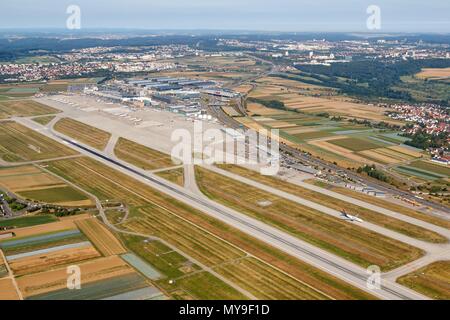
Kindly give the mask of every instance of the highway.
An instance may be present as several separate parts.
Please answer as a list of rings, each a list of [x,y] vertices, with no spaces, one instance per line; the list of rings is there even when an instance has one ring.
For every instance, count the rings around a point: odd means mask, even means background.
[[[383,284],[380,289],[371,290],[367,288],[367,280],[370,274],[363,268],[303,241],[264,223],[197,195],[165,180],[138,168],[94,150],[76,141],[50,130],[44,130],[37,124],[30,120],[22,118],[15,118],[16,121],[53,139],[69,146],[85,155],[95,159],[108,166],[132,177],[158,190],[203,212],[279,249],[347,282],[359,288],[384,299],[404,300],[415,299],[427,299],[425,296],[390,281],[383,279]]]

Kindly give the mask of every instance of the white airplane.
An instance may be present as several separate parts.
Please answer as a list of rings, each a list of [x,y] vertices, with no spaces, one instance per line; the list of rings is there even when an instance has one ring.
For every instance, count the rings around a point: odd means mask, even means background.
[[[341,217],[346,220],[353,222],[363,222],[363,220],[357,216],[354,216],[349,214],[344,210],[342,210],[341,213]]]

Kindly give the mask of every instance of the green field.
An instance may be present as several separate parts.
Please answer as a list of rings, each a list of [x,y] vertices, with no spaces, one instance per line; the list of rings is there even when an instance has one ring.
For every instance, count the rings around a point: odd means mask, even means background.
[[[0,219],[0,227],[14,227],[19,228],[26,227],[54,222],[58,220],[55,216],[51,215],[38,215],[34,216],[31,216],[12,219]]]
[[[339,146],[352,151],[361,151],[379,148],[384,146],[373,142],[369,141],[365,139],[355,138],[344,138],[342,139],[332,140],[328,142],[330,143]]]
[[[445,176],[450,177],[450,169],[448,166],[436,164],[429,162],[421,161],[417,161],[412,163],[408,166],[424,170],[435,173],[436,174]]]
[[[334,217],[274,195],[243,183],[215,173],[200,167],[196,167],[196,177],[200,190],[208,197],[231,208],[255,218],[289,233],[301,239],[364,267],[374,264],[378,265],[383,270],[390,270],[421,257],[424,253],[419,249],[414,247]],[[269,205],[260,204],[269,202]]]
[[[433,299],[442,300],[450,300],[450,261],[438,261],[404,276],[400,277],[397,282],[429,297]]]
[[[52,240],[54,239],[48,239],[47,241],[43,241],[36,243],[26,243],[16,246],[10,247],[6,247],[2,249],[6,256],[24,253],[59,246],[83,242],[88,240],[84,235],[80,233],[81,234],[74,234],[63,238]]]
[[[316,131],[312,132],[308,132],[304,133],[296,134],[294,136],[304,140],[316,139],[321,138],[329,137],[335,135],[331,133],[324,131]]]
[[[55,161],[48,163],[48,169],[60,176],[65,178],[98,197],[102,200],[106,199],[123,202],[130,210],[130,216],[124,223],[120,224],[120,228],[139,233],[158,237],[177,248],[194,259],[210,267],[218,266],[224,263],[229,263],[246,256],[246,252],[265,261],[273,274],[280,272],[273,269],[272,265],[288,273],[303,283],[306,291],[316,287],[319,293],[324,292],[323,297],[329,296],[339,299],[373,299],[374,297],[342,281],[249,236],[203,213],[188,206],[98,162],[85,158],[73,158],[75,159]],[[145,251],[149,263],[158,269],[165,269],[165,263],[156,257],[154,252],[160,250],[150,247]],[[169,261],[179,263],[185,261],[175,254],[170,254]],[[306,298],[305,292],[300,290],[295,294],[298,299]],[[258,297],[264,297],[264,287],[259,286],[254,290],[259,290]],[[262,277],[259,271],[255,271],[255,277]],[[179,297],[187,296],[182,289]],[[136,254],[142,254],[142,250],[137,249]],[[169,272],[180,272],[171,268]],[[280,297],[284,295],[279,291]]]
[[[11,162],[41,160],[65,156],[74,155],[77,153],[76,152],[57,142],[19,124],[11,121],[0,122],[0,156],[3,160]]]
[[[413,176],[427,180],[435,180],[443,178],[445,176],[440,175],[427,171],[421,170],[423,169],[417,169],[413,167],[407,166],[398,166],[394,169],[397,171],[405,174],[411,176]]]
[[[25,191],[18,192],[18,194],[24,198],[46,203],[60,203],[77,201],[90,200],[86,195],[70,186],[60,187],[45,189]]]

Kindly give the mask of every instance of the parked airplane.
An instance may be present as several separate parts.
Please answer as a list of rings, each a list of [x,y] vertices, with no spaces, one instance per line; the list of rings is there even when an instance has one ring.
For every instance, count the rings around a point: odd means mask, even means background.
[[[344,210],[342,210],[341,213],[342,213],[341,216],[343,219],[354,222],[363,222],[363,220],[357,216],[354,216],[349,214]]]

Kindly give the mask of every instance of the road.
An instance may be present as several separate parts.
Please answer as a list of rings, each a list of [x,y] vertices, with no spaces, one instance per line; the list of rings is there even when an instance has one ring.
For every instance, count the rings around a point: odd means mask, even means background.
[[[207,199],[145,171],[99,152],[50,130],[43,130],[39,125],[28,119],[22,118],[15,118],[14,120],[55,140],[65,144],[85,155],[95,159],[106,165],[150,186],[170,196],[242,231],[289,254],[347,282],[359,288],[383,299],[428,299],[427,297],[395,283],[384,279],[381,288],[372,290],[367,287],[367,280],[369,275],[365,269],[281,231],[275,228]]]

